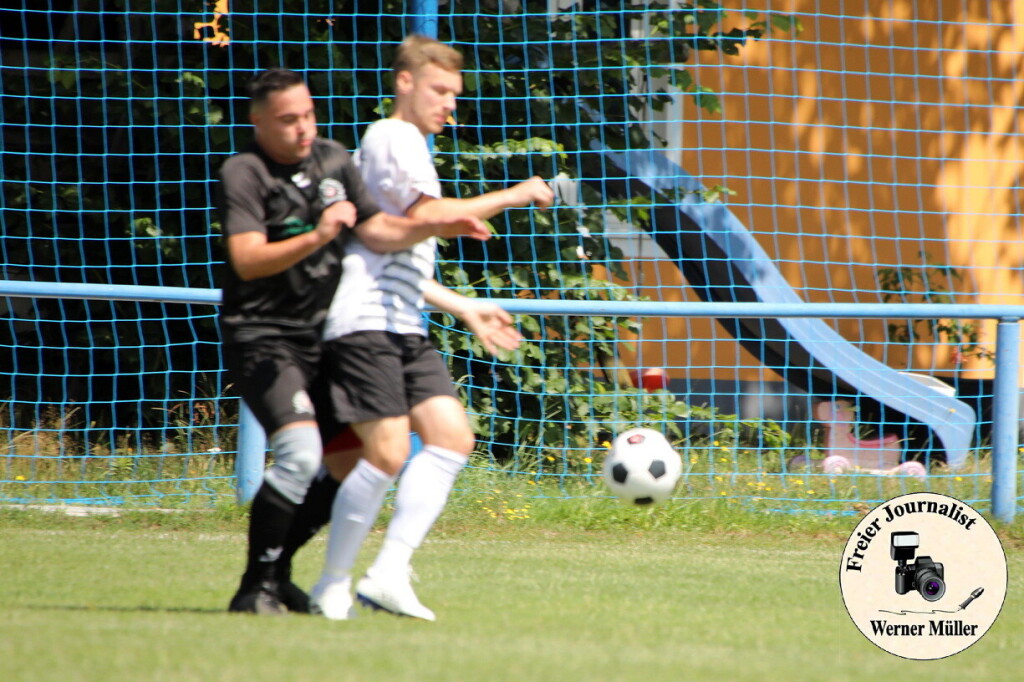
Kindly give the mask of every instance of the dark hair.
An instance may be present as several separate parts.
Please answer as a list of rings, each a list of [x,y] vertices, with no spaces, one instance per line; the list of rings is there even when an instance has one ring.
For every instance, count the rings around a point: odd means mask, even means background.
[[[264,103],[271,93],[285,90],[305,82],[300,74],[285,68],[276,67],[265,70],[254,77],[248,86],[250,97],[250,106],[256,106]]]

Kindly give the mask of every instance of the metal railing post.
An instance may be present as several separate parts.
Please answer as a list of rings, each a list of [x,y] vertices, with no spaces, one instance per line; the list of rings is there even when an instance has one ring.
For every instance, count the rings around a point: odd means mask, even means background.
[[[413,33],[430,37],[436,39],[438,34],[438,4],[437,0],[413,0],[411,11],[412,16],[411,29]]]
[[[262,482],[266,451],[266,438],[264,430],[244,401],[240,401],[236,466],[237,486],[237,499],[240,504],[248,503],[252,500]]]
[[[1018,388],[1020,331],[1019,320],[1003,318],[998,324],[997,331],[995,379],[993,393],[992,491],[992,514],[998,519],[1008,523],[1013,521],[1016,512],[1017,494],[1017,473],[1016,468],[1019,433],[1020,407],[1020,393]]]
[[[872,304],[850,303],[788,303],[734,302],[580,301],[512,298],[491,300],[512,314],[543,315],[609,315],[613,316],[777,318],[907,319],[930,318],[999,319],[996,343],[997,358],[993,402],[992,479],[991,494],[993,515],[1002,521],[1011,522],[1016,514],[1020,412],[1020,390],[1018,386],[1021,332],[1018,324],[1024,317],[1024,305],[901,303]],[[219,305],[223,297],[219,289],[20,281],[0,279],[0,296],[86,300],[114,300]],[[267,446],[264,430],[244,404],[239,413],[238,456],[236,462],[239,502],[249,502],[261,483]],[[437,30],[437,0],[423,0],[416,5],[416,29],[429,33]]]

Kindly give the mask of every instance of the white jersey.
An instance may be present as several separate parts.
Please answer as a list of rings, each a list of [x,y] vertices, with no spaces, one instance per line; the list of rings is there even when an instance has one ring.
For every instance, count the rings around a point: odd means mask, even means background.
[[[358,331],[387,331],[403,334],[413,333],[426,335],[421,314],[424,304],[422,289],[423,282],[435,276],[436,239],[430,238],[407,250],[386,254],[374,253],[355,237],[346,246],[341,281],[335,294],[325,323],[324,338],[329,340]],[[441,198],[440,183],[426,139],[414,124],[394,119],[384,119],[371,124],[365,133],[355,159],[368,191],[384,212],[400,216],[423,195]]]

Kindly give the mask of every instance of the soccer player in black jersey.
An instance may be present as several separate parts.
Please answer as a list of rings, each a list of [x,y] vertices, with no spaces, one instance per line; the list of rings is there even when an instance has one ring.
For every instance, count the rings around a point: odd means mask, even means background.
[[[222,166],[220,207],[229,267],[225,268],[220,322],[225,363],[230,379],[267,433],[275,458],[254,498],[250,514],[247,564],[238,589],[228,607],[232,611],[272,614],[286,613],[273,568],[293,517],[322,461],[322,446],[310,391],[320,358],[322,323],[340,278],[342,250],[349,228],[373,249],[383,252],[405,249],[430,236],[488,238],[488,229],[475,216],[418,221],[383,214],[369,195],[343,146],[318,137],[313,99],[301,76],[286,69],[270,69],[258,75],[250,84],[250,119],[255,133],[252,149],[229,158]]]

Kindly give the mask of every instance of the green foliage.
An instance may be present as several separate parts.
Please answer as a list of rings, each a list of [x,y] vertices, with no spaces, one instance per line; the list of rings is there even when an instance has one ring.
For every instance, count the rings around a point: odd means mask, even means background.
[[[471,196],[502,188],[533,175],[578,179],[581,204],[557,206],[550,211],[516,210],[494,217],[492,225],[497,237],[485,244],[445,244],[439,279],[468,295],[565,300],[639,301],[643,299],[617,282],[627,278],[622,253],[603,234],[609,215],[643,229],[650,223],[652,196],[619,194],[590,179],[604,177],[603,159],[591,144],[596,141],[615,150],[659,147],[646,122],[651,111],[661,111],[677,92],[691,93],[695,104],[714,114],[722,109],[716,94],[695,81],[684,65],[693,49],[736,55],[745,43],[783,25],[769,16],[742,29],[725,25],[743,20],[713,2],[698,2],[671,9],[664,3],[597,13],[452,16],[440,39],[477,37],[466,53],[465,86],[458,110],[458,125],[434,137],[438,173],[457,196]],[[694,409],[667,393],[651,395],[632,387],[618,363],[619,350],[638,334],[640,322],[626,317],[542,316],[518,320],[526,341],[510,363],[491,364],[476,340],[451,333],[451,319],[434,327],[434,341],[450,358],[451,369],[472,407],[475,430],[498,461],[538,472],[554,469],[586,473],[603,451],[599,444],[626,425],[664,426],[678,444],[717,439],[730,443],[784,447],[789,438],[775,425],[759,423],[750,428],[704,408]],[[717,185],[700,193],[709,203],[734,192]],[[701,436],[679,425],[685,419],[708,426]],[[630,29],[635,21],[642,22],[644,35],[636,38]]]
[[[366,123],[388,112],[387,77],[391,49],[407,31],[399,17],[407,14],[406,2],[387,0],[362,13],[350,2],[329,4],[316,14],[301,0],[281,0],[270,13],[232,3],[233,13],[220,20],[232,41],[226,48],[187,38],[190,20],[177,1],[85,0],[75,12],[53,14],[52,36],[76,36],[25,55],[43,77],[5,80],[3,220],[7,261],[24,265],[25,279],[215,288],[223,255],[214,205],[216,170],[226,157],[249,143],[245,78],[258,69],[281,64],[304,72],[317,101],[321,133],[353,147]],[[683,92],[708,113],[720,111],[722,102],[685,67],[693,49],[737,55],[744,45],[775,30],[799,30],[798,21],[784,15],[730,12],[716,2],[634,5],[604,2],[559,14],[505,11],[503,2],[470,14],[442,4],[438,37],[459,47],[468,58],[457,126],[435,137],[439,173],[455,196],[476,195],[534,175],[582,179],[581,206],[560,206],[548,211],[511,211],[493,220],[497,237],[485,245],[454,242],[445,246],[442,280],[474,295],[587,300],[637,300],[616,278],[625,278],[621,255],[602,235],[606,211],[644,227],[654,198],[602,193],[603,164],[592,143],[619,149],[657,148],[646,119]],[[440,334],[439,345],[453,354],[453,373],[471,392],[480,432],[497,441],[496,454],[504,459],[546,443],[577,453],[597,446],[600,423],[672,423],[692,415],[691,409],[664,396],[651,397],[618,380],[617,353],[639,328],[635,319],[551,317],[521,319],[528,341],[515,359],[520,367],[482,362],[477,341],[459,334]],[[215,344],[219,337],[209,310],[174,318],[159,304],[40,301],[36,309],[43,324],[17,350],[16,394],[92,405],[74,426],[109,430],[107,449],[116,450],[116,429],[165,424],[167,401],[145,396],[195,396],[194,368],[216,374],[217,364],[196,368],[195,343]],[[151,339],[167,340],[163,354],[141,353]],[[210,19],[211,3],[196,3],[194,20]],[[717,186],[703,197],[712,202],[730,192]],[[206,395],[221,395],[224,386],[214,385]],[[7,415],[19,423],[37,415]],[[137,451],[160,444],[134,443]],[[88,366],[88,377],[73,371]]]
[[[887,268],[879,268],[876,274],[882,294],[882,302],[945,304],[956,302],[955,291],[962,289],[953,285],[962,281],[963,275],[958,268],[933,261],[925,251],[919,251],[922,265]],[[916,319],[887,323],[887,334],[889,342],[910,345],[922,342],[945,343],[954,346],[954,360],[956,365],[960,365],[964,359],[971,356],[994,364],[995,353],[981,344],[981,331],[977,323],[945,319]]]
[[[212,287],[212,264],[222,259],[216,234],[210,229],[211,175],[231,145],[226,106],[213,95],[227,84],[226,72],[194,70],[203,64],[201,45],[166,52],[153,42],[179,43],[178,22],[149,22],[144,14],[127,12],[134,3],[106,2],[101,14],[88,1],[77,11],[54,15],[53,35],[76,36],[78,41],[56,40],[43,52],[26,49],[26,57],[41,76],[7,79],[2,114],[6,123],[26,124],[24,137],[4,132],[5,151],[29,153],[4,155],[3,224],[6,261],[18,265],[14,275],[25,280],[147,285]],[[185,369],[217,370],[216,364],[196,367],[191,344],[218,341],[210,309],[180,317],[157,303],[39,300],[33,301],[39,324],[22,331],[13,351],[15,394],[37,396],[40,402],[92,404],[71,426],[90,428],[137,427],[159,421],[158,403],[147,398],[188,390],[196,382]],[[32,404],[17,401],[11,418],[22,424],[34,419]],[[174,17],[181,8],[168,0],[149,4],[153,10]],[[167,341],[166,352],[144,355],[139,349],[158,339]]]

